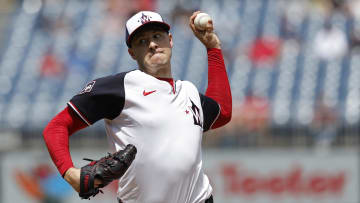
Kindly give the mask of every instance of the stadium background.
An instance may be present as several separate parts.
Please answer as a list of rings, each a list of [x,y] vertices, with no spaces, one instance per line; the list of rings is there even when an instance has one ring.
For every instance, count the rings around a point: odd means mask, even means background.
[[[61,178],[51,163],[41,135],[44,127],[53,116],[65,107],[67,101],[84,87],[87,82],[95,78],[136,68],[136,63],[129,58],[124,40],[124,23],[128,16],[139,10],[154,10],[160,12],[170,24],[174,38],[173,61],[172,66],[174,79],[191,80],[203,93],[207,84],[207,65],[205,48],[192,35],[188,26],[188,18],[194,10],[201,10],[210,14],[213,18],[216,30],[221,40],[233,96],[233,119],[226,127],[207,133],[203,140],[204,150],[204,166],[215,187],[215,202],[233,203],[254,202],[304,203],[309,202],[359,203],[360,180],[359,176],[360,96],[360,1],[353,0],[137,0],[0,0],[0,202],[40,202],[44,203],[81,202]],[[107,143],[102,121],[72,136],[70,146],[75,165],[82,166],[81,157],[95,158],[103,156],[107,151]],[[101,196],[89,202],[114,202],[114,184]]]

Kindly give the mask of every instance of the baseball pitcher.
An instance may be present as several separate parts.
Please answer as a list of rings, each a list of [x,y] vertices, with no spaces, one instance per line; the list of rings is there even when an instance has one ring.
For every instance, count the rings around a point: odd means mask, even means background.
[[[83,90],[69,101],[66,108],[54,117],[48,124],[44,131],[43,135],[50,154],[54,163],[67,182],[79,193],[80,197],[86,199],[95,195],[112,180],[118,180],[117,201],[125,203],[213,203],[212,188],[202,166],[201,140],[204,132],[213,129],[223,126],[231,120],[232,101],[230,88],[221,49],[221,43],[214,31],[214,27],[210,19],[205,29],[197,29],[194,20],[199,11],[193,13],[189,20],[189,26],[194,34],[201,42],[207,50],[208,64],[208,86],[205,94],[199,93],[197,88],[189,81],[174,80],[171,71],[171,59],[173,44],[173,39],[169,26],[158,13],[147,11],[141,11],[127,20],[125,29],[128,52],[138,65],[138,69],[107,76],[90,81]],[[104,120],[107,135],[114,153],[97,160],[90,160],[89,164],[80,168],[75,168],[71,159],[69,148],[69,136],[75,132],[93,124],[100,120]],[[198,64],[189,64],[195,69]]]

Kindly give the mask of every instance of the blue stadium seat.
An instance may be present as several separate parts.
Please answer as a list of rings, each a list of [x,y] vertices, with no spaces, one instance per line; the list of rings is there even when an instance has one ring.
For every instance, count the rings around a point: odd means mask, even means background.
[[[314,105],[318,95],[323,92],[326,100],[340,110],[341,117],[346,124],[352,125],[360,122],[360,97],[359,93],[360,85],[360,61],[357,55],[349,54],[338,60],[323,63],[315,54],[313,44],[314,37],[324,24],[326,18],[325,15],[310,13],[293,25],[299,40],[282,39],[283,18],[285,1],[216,0],[204,1],[178,1],[186,9],[193,10],[198,9],[211,14],[222,44],[229,75],[234,101],[242,102],[249,91],[267,97],[271,106],[271,121],[273,125],[309,125],[314,115]],[[66,102],[88,82],[95,78],[137,68],[136,62],[129,56],[124,40],[124,32],[119,33],[105,32],[103,25],[107,18],[105,1],[93,1],[67,0],[51,4],[45,3],[39,12],[30,14],[19,8],[14,16],[7,42],[0,50],[4,50],[0,58],[0,128],[43,128],[49,119],[66,106]],[[187,19],[175,18],[171,25],[174,42],[172,67],[174,79],[191,80],[203,93],[206,88],[207,82],[206,74],[207,68],[206,49],[195,39],[187,25]],[[283,40],[280,58],[266,68],[259,68],[248,58],[248,49],[256,38],[265,36]],[[63,76],[56,78],[42,75],[40,67],[44,56],[49,49],[64,64],[65,70]],[[339,15],[335,15],[330,21],[350,36],[350,27],[360,23]],[[158,8],[169,20],[172,13],[172,9],[176,8],[176,2],[162,0]],[[54,29],[56,22],[64,25]]]

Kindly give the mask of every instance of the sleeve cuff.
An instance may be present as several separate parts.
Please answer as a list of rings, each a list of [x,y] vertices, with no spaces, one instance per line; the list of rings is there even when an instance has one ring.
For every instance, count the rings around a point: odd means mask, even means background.
[[[221,52],[221,49],[217,48],[207,48],[207,52]]]
[[[71,163],[66,163],[68,164],[65,164],[59,168],[59,171],[62,176],[63,178],[66,172],[69,168],[73,167],[75,166]]]

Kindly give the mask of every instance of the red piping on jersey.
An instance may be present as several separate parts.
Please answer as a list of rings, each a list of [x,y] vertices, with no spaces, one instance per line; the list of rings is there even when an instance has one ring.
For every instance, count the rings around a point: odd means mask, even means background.
[[[81,129],[87,127],[87,125],[70,107],[66,107],[66,108],[54,117],[48,124],[44,130],[43,135],[44,139],[50,155],[61,175],[64,175],[66,171],[70,168],[74,166],[70,155],[69,148],[69,136]]]
[[[230,86],[226,71],[225,65],[221,49],[213,48],[211,49],[207,49],[208,59],[208,86],[205,95],[215,100],[219,104],[220,108],[220,113],[218,117],[211,127],[213,129],[223,126],[231,120],[232,112],[232,99]]]
[[[156,79],[162,80],[167,82],[172,86],[172,90],[175,95],[175,84],[173,78],[163,78],[160,77]]]

